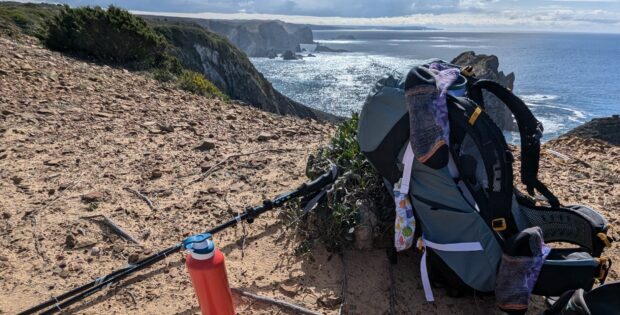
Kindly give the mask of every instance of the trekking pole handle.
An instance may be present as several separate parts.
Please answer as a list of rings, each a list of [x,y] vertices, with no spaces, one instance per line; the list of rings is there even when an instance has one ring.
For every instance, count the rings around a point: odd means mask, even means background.
[[[299,189],[301,195],[308,194],[306,193],[317,191],[334,182],[338,176],[338,170],[336,165],[332,165],[331,169],[313,181],[302,184]]]

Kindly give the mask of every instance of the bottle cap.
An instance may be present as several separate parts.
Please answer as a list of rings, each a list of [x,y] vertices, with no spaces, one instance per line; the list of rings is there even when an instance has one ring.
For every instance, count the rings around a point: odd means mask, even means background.
[[[190,251],[195,258],[199,258],[206,259],[212,257],[215,249],[215,245],[211,239],[212,235],[208,233],[203,234],[199,234],[191,236],[187,238],[183,242],[183,246],[186,250]]]

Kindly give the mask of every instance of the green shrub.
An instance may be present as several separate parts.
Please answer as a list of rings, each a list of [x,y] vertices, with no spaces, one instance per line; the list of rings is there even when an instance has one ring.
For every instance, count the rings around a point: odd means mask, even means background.
[[[315,178],[329,169],[331,164],[336,164],[341,175],[334,184],[334,188],[329,192],[326,201],[316,208],[314,219],[310,221],[312,226],[308,226],[303,230],[314,229],[314,233],[309,233],[324,243],[331,250],[339,250],[351,244],[354,239],[354,230],[360,218],[359,209],[361,201],[367,203],[375,213],[381,223],[387,225],[382,228],[387,231],[390,227],[390,216],[393,212],[393,204],[383,184],[383,180],[372,167],[366,158],[361,152],[356,138],[359,119],[358,114],[354,113],[351,119],[340,125],[329,145],[320,149],[316,155],[311,155],[308,159],[306,173],[309,178]]]
[[[178,83],[181,88],[188,91],[201,95],[212,97],[217,97],[223,99],[227,98],[214,84],[207,79],[201,74],[197,72],[186,70],[181,75]]]
[[[29,35],[40,36],[43,29],[44,22],[59,12],[61,7],[57,5],[45,4],[22,3],[10,2],[0,2],[0,33],[7,33],[10,35],[17,35],[22,32]]]
[[[174,72],[180,72],[180,63],[173,57],[166,53],[168,45],[165,39],[157,33],[141,18],[132,14],[125,10],[112,6],[105,10],[99,7],[88,7],[72,8],[65,6],[60,13],[47,23],[47,32],[43,42],[50,48],[61,51],[74,53],[81,56],[94,58],[103,62],[119,64],[136,69],[164,68]]]

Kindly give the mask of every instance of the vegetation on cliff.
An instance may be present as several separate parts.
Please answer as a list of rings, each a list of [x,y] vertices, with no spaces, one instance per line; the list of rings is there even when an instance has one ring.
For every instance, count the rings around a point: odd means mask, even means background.
[[[226,39],[196,24],[185,22],[181,23],[155,19],[146,21],[140,17],[113,6],[108,9],[97,7],[86,7],[70,8],[66,6],[34,4],[0,3],[0,33],[23,32],[30,35],[36,35],[50,48],[115,66],[127,68],[131,70],[144,70],[150,72],[154,78],[166,82],[171,82],[188,89],[207,95],[227,95],[231,98],[243,101],[254,107],[270,112],[320,120],[339,121],[338,117],[310,108],[294,101],[276,91],[268,81],[254,67],[245,54]],[[203,77],[199,79],[187,80],[186,71],[193,71]],[[193,82],[211,82],[202,86],[189,85]],[[20,27],[15,23],[27,24],[32,26]],[[222,92],[213,92],[214,86]],[[30,18],[36,14],[37,18]]]
[[[49,4],[40,4],[9,2],[0,2],[0,34],[5,34],[11,36],[15,36],[22,32],[32,36],[40,36],[43,32],[45,22],[57,14],[62,8],[62,6]]]
[[[364,217],[370,215],[378,219],[370,237],[370,241],[389,229],[393,211],[391,201],[385,189],[382,178],[372,167],[360,150],[357,140],[358,114],[353,113],[352,118],[340,125],[334,136],[328,145],[319,149],[317,153],[308,158],[306,173],[309,178],[315,178],[320,175],[333,164],[337,166],[341,175],[337,180],[333,189],[328,192],[327,201],[320,204],[315,210],[315,214],[303,230],[310,231],[308,237],[312,237],[321,241],[331,250],[339,250],[351,245],[355,239],[356,229],[366,224],[369,219]],[[365,213],[364,209],[370,210],[373,214]]]

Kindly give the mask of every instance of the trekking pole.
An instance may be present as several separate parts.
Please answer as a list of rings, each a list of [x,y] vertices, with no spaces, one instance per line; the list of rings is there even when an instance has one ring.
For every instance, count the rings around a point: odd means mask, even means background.
[[[136,264],[127,266],[67,292],[57,297],[53,297],[48,300],[18,314],[23,315],[34,314],[46,308],[51,307],[40,314],[53,314],[60,311],[77,302],[84,299],[113,284],[117,283],[128,276],[152,265],[183,249],[182,243],[178,243],[146,258]],[[331,170],[325,173],[313,181],[302,184],[296,189],[292,191],[281,195],[271,200],[265,200],[262,205],[254,207],[249,207],[242,213],[225,222],[220,225],[205,232],[206,233],[214,234],[233,226],[242,221],[247,221],[251,224],[255,218],[265,212],[284,205],[287,202],[295,198],[307,196],[319,192],[334,182],[338,175],[337,166],[332,166]]]

